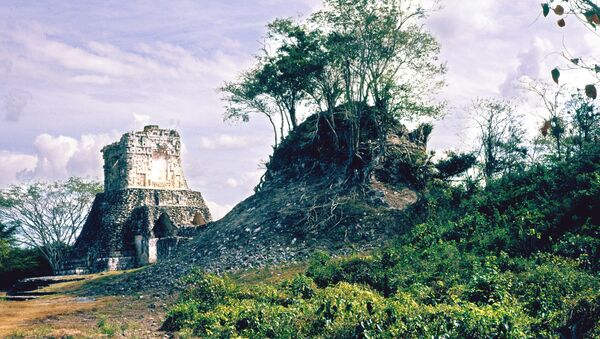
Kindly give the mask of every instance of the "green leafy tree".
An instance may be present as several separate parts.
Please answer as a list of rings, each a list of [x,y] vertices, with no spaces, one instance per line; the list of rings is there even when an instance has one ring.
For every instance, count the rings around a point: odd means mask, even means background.
[[[248,122],[251,115],[257,114],[266,117],[272,127],[274,136],[274,142],[273,147],[277,147],[280,140],[284,132],[284,118],[282,115],[282,111],[277,109],[272,99],[262,93],[256,79],[257,70],[255,69],[241,75],[237,82],[229,82],[219,89],[223,94],[223,100],[226,101],[226,110],[224,116],[224,120],[229,121],[237,121]],[[281,119],[280,134],[278,130],[276,119],[278,115]]]
[[[0,223],[0,270],[4,268],[5,261],[7,260],[10,250],[11,246],[14,244],[15,238],[14,238],[16,230],[14,226],[10,226],[1,222]],[[0,208],[8,207],[8,203],[0,194]]]
[[[288,132],[296,128],[299,122],[298,109],[309,95],[309,91],[313,87],[316,74],[321,72],[323,65],[323,56],[321,52],[320,37],[317,31],[310,31],[301,25],[295,23],[289,19],[279,19],[269,24],[267,37],[268,43],[263,49],[256,66],[252,69],[242,74],[236,82],[227,83],[219,89],[223,94],[223,99],[226,103],[225,120],[236,120],[249,121],[249,113],[261,113],[267,117],[274,131],[276,147]],[[273,51],[269,50],[272,45],[279,46]]]
[[[66,181],[60,181],[49,183],[39,182],[28,185],[14,185],[1,193],[6,206],[0,209],[0,220],[8,225],[16,228],[18,242],[28,247],[38,249],[48,261],[54,271],[61,268],[69,247],[74,242],[81,229],[89,211],[95,195],[101,191],[102,187],[100,183],[95,181],[89,181],[78,178],[71,178]]]
[[[384,153],[388,133],[398,120],[440,116],[442,105],[433,103],[432,96],[441,85],[445,66],[438,60],[439,44],[422,26],[422,20],[429,12],[417,2],[393,0],[359,1],[326,0],[322,10],[310,16],[304,25],[287,19],[277,20],[270,24],[266,42],[256,66],[232,83],[226,83],[221,90],[227,105],[225,119],[248,121],[250,113],[259,112],[268,117],[276,136],[276,143],[299,123],[298,107],[316,108],[323,113],[334,133],[339,130],[334,115],[340,113],[345,124],[350,126],[350,133],[347,141],[349,158],[352,162],[362,157],[359,146],[367,133],[363,129],[364,120],[370,120],[378,129],[378,143],[368,151],[373,159]],[[280,120],[278,130],[275,120]],[[273,52],[271,46],[277,46]]]
[[[259,83],[268,94],[275,98],[285,112],[285,116],[289,121],[289,128],[293,130],[298,126],[298,107],[305,98],[316,74],[321,72],[323,65],[323,54],[321,50],[319,31],[310,31],[288,19],[279,19],[269,24],[269,35],[270,43],[279,45],[274,54],[266,51],[262,61],[262,68],[256,76]]]
[[[435,117],[441,114],[442,105],[436,104],[432,96],[443,83],[441,76],[445,71],[445,65],[438,60],[439,45],[433,36],[423,29],[421,20],[427,16],[428,10],[422,6],[420,2],[391,0],[367,1],[326,0],[324,4],[324,9],[314,14],[311,21],[323,30],[327,37],[327,49],[332,51],[330,63],[337,68],[342,77],[342,111],[351,128],[348,143],[349,160],[361,162],[365,157],[371,165],[377,164],[377,160],[385,153],[388,135],[400,119],[421,119],[425,117]],[[365,135],[363,120],[371,120],[377,128],[377,139],[373,146],[365,151],[359,149]],[[363,178],[368,178],[372,165],[364,168]],[[374,107],[368,111],[364,107]]]
[[[0,223],[0,270],[5,267],[5,263],[10,253],[11,246],[14,244],[14,238],[16,229],[15,228],[2,223]]]
[[[436,177],[445,180],[462,175],[476,164],[477,160],[477,155],[474,153],[463,153],[447,152],[446,157],[438,161],[435,165],[437,172]]]
[[[576,151],[580,151],[590,144],[597,144],[600,140],[600,108],[596,101],[585,96],[581,91],[577,91],[566,103],[565,107],[570,125],[570,136],[572,147],[576,148]]]

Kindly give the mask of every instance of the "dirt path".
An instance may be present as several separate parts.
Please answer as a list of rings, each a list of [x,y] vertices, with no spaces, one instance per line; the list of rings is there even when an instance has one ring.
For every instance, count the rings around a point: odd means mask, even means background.
[[[158,295],[111,296],[99,297],[82,297],[72,294],[88,281],[97,279],[97,276],[90,276],[83,282],[67,283],[46,288],[39,291],[57,293],[36,299],[24,301],[10,301],[0,300],[0,338],[59,338],[63,337],[82,338],[114,337],[141,338],[163,338],[167,334],[159,330],[168,305],[168,298]]]

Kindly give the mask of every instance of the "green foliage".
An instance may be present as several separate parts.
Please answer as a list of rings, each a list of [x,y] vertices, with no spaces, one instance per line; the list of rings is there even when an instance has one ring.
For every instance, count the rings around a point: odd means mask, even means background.
[[[569,153],[578,153],[585,152],[587,147],[598,144],[600,140],[600,107],[596,101],[585,97],[581,90],[571,95],[571,98],[565,103],[566,119],[568,124],[567,129],[569,130],[568,145],[571,149]]]
[[[16,227],[12,226],[6,225],[0,222],[0,270],[4,269],[6,265],[6,260],[8,259],[11,248],[15,241],[14,237],[16,232]]]
[[[110,322],[103,316],[99,318],[97,324],[98,331],[105,336],[111,338],[117,335],[124,336],[127,329],[127,325],[125,324],[118,325]]]
[[[102,186],[99,182],[73,177],[65,181],[47,182],[37,182],[25,185],[14,185],[7,189],[0,191],[0,221],[15,228],[19,242],[27,247],[35,248],[43,254],[54,270],[60,269],[70,245],[74,242],[86,219],[96,194],[102,190]]]
[[[168,314],[164,329],[177,330],[203,337],[237,337],[261,338],[266,337],[289,338],[407,337],[440,336],[460,337],[523,336],[527,333],[528,318],[519,308],[507,303],[479,306],[470,302],[432,305],[418,302],[408,293],[397,293],[387,298],[365,285],[343,282],[321,288],[311,287],[311,297],[299,295],[295,288],[302,280],[301,286],[312,285],[308,277],[298,276],[292,280],[283,282],[275,289],[264,286],[238,286],[210,310],[203,309],[200,294],[193,300],[181,298]],[[225,282],[221,278],[213,277],[205,280],[215,284],[214,289],[219,289]],[[280,294],[280,298],[272,298],[273,293]]]
[[[9,247],[2,261],[2,265],[0,267],[0,289],[8,289],[18,280],[30,277],[49,275],[53,273],[45,257],[36,249],[24,249],[16,247]]]
[[[438,172],[439,173],[435,176],[441,179],[446,179],[460,175],[464,173],[475,165],[477,158],[475,154],[471,153],[460,153],[448,152],[447,157],[438,161],[435,166]]]
[[[387,138],[398,126],[400,121],[439,117],[443,106],[431,99],[443,84],[442,76],[445,72],[445,65],[438,60],[440,46],[433,36],[422,27],[422,21],[429,11],[416,2],[392,0],[371,1],[367,0],[352,1],[326,0],[321,11],[312,14],[304,23],[297,23],[289,19],[279,19],[270,24],[264,48],[255,66],[241,75],[238,81],[225,84],[221,89],[226,106],[225,120],[249,121],[250,114],[257,113],[267,116],[275,135],[274,152],[287,153],[281,150],[287,145],[299,143],[298,148],[302,150],[306,140],[302,136],[319,143],[310,148],[312,154],[322,146],[332,150],[333,160],[343,160],[347,176],[362,182],[368,181],[374,164],[386,152]],[[315,133],[294,133],[302,124],[298,113],[301,107],[308,107],[317,111],[310,126],[315,128]],[[320,139],[320,134],[330,134]],[[279,159],[275,153],[272,159]]]
[[[303,299],[308,299],[312,298],[315,294],[316,289],[316,285],[312,278],[308,277],[304,275],[296,275],[291,281],[287,281],[282,284],[283,287],[289,289],[291,293],[295,298],[299,297]]]
[[[17,227],[13,224],[11,225],[0,222],[0,289],[9,289],[17,280],[33,276],[48,275],[52,272],[47,261],[39,250],[35,249],[25,249],[17,247]],[[12,202],[0,193],[0,208],[9,208]]]
[[[469,180],[463,185],[452,185],[436,179],[428,182],[423,198],[413,209],[420,221],[408,232],[375,252],[333,258],[324,252],[315,252],[305,273],[277,284],[237,284],[228,279],[196,272],[186,279],[187,287],[169,313],[164,328],[201,337],[240,337],[323,338],[374,337],[380,338],[417,337],[519,338],[524,337],[597,337],[600,333],[599,234],[599,219],[594,210],[600,203],[600,148],[588,147],[584,152],[569,159],[510,173],[489,181],[484,188]]]

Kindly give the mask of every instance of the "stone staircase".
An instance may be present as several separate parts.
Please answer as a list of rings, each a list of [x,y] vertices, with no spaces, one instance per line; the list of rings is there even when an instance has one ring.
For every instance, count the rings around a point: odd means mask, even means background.
[[[46,287],[55,284],[74,281],[83,280],[83,277],[71,276],[48,276],[44,277],[27,278],[19,281],[8,290],[6,296],[2,297],[4,300],[13,301],[21,301],[35,299],[43,296],[55,294],[55,292],[39,291]]]
[[[60,276],[75,275],[83,275],[92,273],[89,268],[90,268],[89,262],[86,257],[81,259],[73,259],[66,263],[64,265],[62,269],[56,271],[55,274]]]

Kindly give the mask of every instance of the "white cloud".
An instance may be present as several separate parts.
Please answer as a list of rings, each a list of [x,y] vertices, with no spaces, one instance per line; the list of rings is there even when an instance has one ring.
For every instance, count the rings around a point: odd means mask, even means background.
[[[36,166],[31,174],[33,177],[40,178],[62,178],[68,176],[67,168],[67,164],[77,150],[78,141],[70,137],[62,136],[55,137],[48,134],[42,134],[35,138],[34,144],[36,155],[38,160]]]
[[[0,151],[0,188],[13,184],[18,183],[18,174],[25,171],[30,171],[35,168],[37,161],[37,157],[32,155],[15,153],[7,151]]]
[[[150,124],[151,119],[150,115],[133,113],[133,122],[132,126],[134,130],[140,130],[145,126]]]
[[[77,144],[77,149],[70,158],[66,165],[68,173],[84,177],[101,178],[103,177],[102,170],[103,163],[101,149],[105,146],[118,140],[119,136],[115,133],[111,134],[100,134],[96,135],[90,134],[82,135]]]
[[[238,181],[232,178],[228,178],[225,182],[226,185],[232,188],[238,187],[239,185]]]
[[[547,18],[542,17],[539,2],[523,1],[504,2],[493,0],[470,1],[456,0],[442,1],[443,8],[427,20],[427,26],[442,45],[441,59],[448,62],[447,86],[441,96],[449,102],[449,113],[446,119],[436,124],[429,146],[433,149],[442,150],[451,147],[467,148],[471,147],[461,135],[467,133],[468,123],[464,116],[464,107],[468,106],[471,100],[480,97],[515,97],[520,98],[524,95],[519,86],[520,78],[539,78],[550,80],[550,70],[557,66],[564,68],[569,62],[561,55],[566,49],[574,56],[597,55],[590,51],[600,52],[599,36],[592,36],[583,24],[573,18],[569,20],[567,27],[559,28],[556,23],[556,17],[552,14]],[[561,83],[582,84],[585,75],[574,70],[561,74]]]
[[[200,137],[200,147],[204,149],[212,150],[219,149],[237,149],[248,148],[258,143],[264,143],[264,137],[243,136],[237,136],[226,134],[222,134],[212,137]]]
[[[4,119],[9,122],[15,122],[19,120],[24,112],[25,107],[32,98],[30,91],[11,89],[6,95],[4,99],[4,106],[5,114]]]
[[[519,53],[517,57],[518,61],[518,66],[508,72],[505,81],[500,86],[500,94],[507,98],[519,96],[522,92],[522,88],[521,79],[524,77],[535,79],[540,77],[542,70],[546,73],[549,66],[544,63],[544,56],[550,52],[553,48],[552,44],[549,40],[540,38],[536,36],[533,40],[530,47],[526,50]]]
[[[111,78],[107,76],[87,75],[78,75],[73,77],[72,76],[71,81],[77,83],[89,84],[102,85],[107,84],[111,82]]]
[[[184,1],[154,2],[150,5],[134,2],[101,2],[91,5],[78,2],[55,2],[50,13],[46,4],[7,0],[0,3],[0,120],[4,118],[3,98],[11,87],[32,93],[17,122],[8,124],[0,122],[0,150],[18,150],[23,165],[2,168],[0,172],[4,174],[1,185],[13,183],[20,178],[15,173],[25,170],[29,178],[52,180],[74,175],[101,176],[100,147],[117,140],[120,135],[130,130],[140,130],[144,125],[156,124],[164,128],[177,128],[182,138],[185,153],[182,159],[189,186],[201,191],[207,200],[219,202],[212,213],[222,215],[240,200],[248,196],[258,181],[258,177],[251,174],[271,151],[272,135],[267,122],[257,118],[242,126],[232,127],[222,122],[223,106],[215,89],[254,63],[253,55],[259,50],[266,23],[276,17],[295,16],[308,13],[320,0],[269,1],[268,6],[261,1]],[[34,142],[40,135],[46,135],[47,147]]]
[[[12,61],[10,60],[0,60],[0,74],[4,73],[5,74],[11,72],[13,65]]]
[[[209,209],[213,219],[213,221],[219,220],[220,219],[228,213],[235,205],[233,204],[222,204],[222,205],[212,201],[206,201],[206,203]]]
[[[22,33],[16,36],[16,42],[21,43],[33,56],[38,58],[42,61],[53,61],[57,62],[67,69],[91,72],[104,75],[117,76],[136,74],[136,68],[113,59],[109,57],[100,56],[92,53],[81,48],[71,46],[65,43],[49,39],[47,36]]]
[[[4,166],[3,173],[10,179],[4,180],[3,185],[14,183],[20,180],[62,180],[74,176],[102,179],[102,162],[101,149],[106,145],[116,140],[118,135],[114,134],[86,134],[77,139],[66,136],[54,136],[47,134],[42,134],[36,137],[33,143],[35,150],[34,154],[12,154],[5,151],[0,151],[2,163],[6,161],[9,165]],[[17,161],[23,161],[23,166],[16,166]]]

